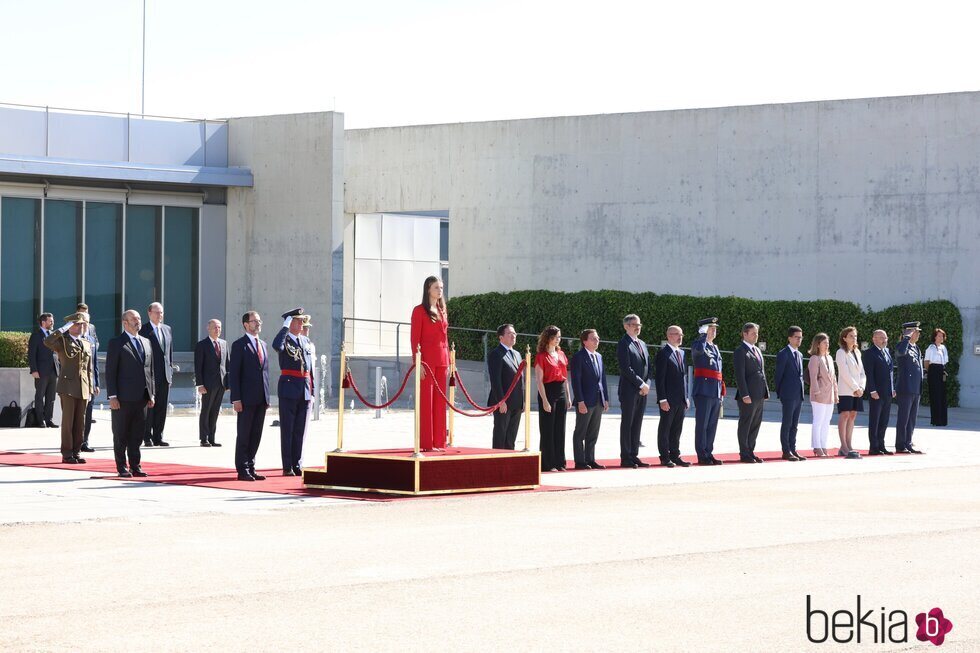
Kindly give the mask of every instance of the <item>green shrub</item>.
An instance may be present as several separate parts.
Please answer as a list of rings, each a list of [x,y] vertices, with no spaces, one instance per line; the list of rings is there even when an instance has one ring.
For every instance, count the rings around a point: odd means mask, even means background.
[[[29,333],[16,332],[0,332],[0,367],[4,367],[23,368],[28,366],[28,362],[27,358],[28,350]]]
[[[760,323],[760,342],[767,343],[767,378],[773,379],[775,363],[773,355],[786,344],[786,328],[798,324],[804,331],[803,351],[807,350],[812,336],[820,330],[829,334],[835,352],[840,329],[853,324],[859,331],[859,340],[870,342],[873,329],[883,328],[888,332],[891,347],[899,341],[902,322],[920,319],[923,331],[919,344],[923,351],[928,344],[932,329],[938,326],[947,331],[950,360],[947,388],[949,405],[957,407],[959,390],[958,374],[959,360],[963,350],[963,329],[960,310],[949,301],[940,300],[893,306],[880,311],[864,309],[854,303],[835,300],[797,301],[755,300],[736,297],[700,297],[605,290],[568,293],[537,290],[454,297],[449,302],[450,326],[488,330],[487,345],[490,349],[497,344],[495,329],[501,323],[513,323],[518,333],[537,334],[547,325],[554,324],[561,328],[566,352],[578,350],[578,333],[584,328],[596,328],[604,342],[600,348],[609,374],[618,374],[614,343],[623,335],[622,317],[629,313],[638,313],[644,325],[641,336],[651,347],[651,358],[664,338],[666,327],[675,323],[685,331],[685,347],[697,334],[697,321],[702,318],[718,316],[721,326],[716,342],[723,351],[732,351],[741,341],[740,327],[745,321]],[[449,335],[457,347],[457,356],[464,360],[484,360],[483,334],[454,330]],[[734,388],[734,372],[730,354],[724,357],[724,375],[728,386]],[[536,337],[519,337],[517,347],[523,353],[527,345],[535,352]],[[928,390],[923,382],[923,400],[928,404]]]

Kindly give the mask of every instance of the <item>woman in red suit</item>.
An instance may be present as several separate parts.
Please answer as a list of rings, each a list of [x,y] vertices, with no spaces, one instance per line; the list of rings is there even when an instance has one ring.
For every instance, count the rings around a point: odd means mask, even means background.
[[[447,405],[434,386],[437,382],[445,395],[447,387],[447,371],[449,366],[448,331],[448,322],[442,281],[433,275],[424,281],[422,303],[414,308],[411,319],[411,345],[413,356],[421,346],[421,360],[428,365],[435,377],[424,369],[416,371],[422,375],[420,397],[420,448],[424,451],[444,451],[446,441]]]

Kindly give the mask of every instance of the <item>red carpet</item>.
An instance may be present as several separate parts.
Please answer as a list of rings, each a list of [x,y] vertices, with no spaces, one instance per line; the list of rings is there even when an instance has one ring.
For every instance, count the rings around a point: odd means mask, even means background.
[[[8,452],[0,452],[0,465],[22,466],[104,474],[98,477],[107,480],[162,483],[176,485],[185,485],[242,491],[297,496],[310,496],[371,501],[390,501],[431,497],[423,497],[361,493],[303,488],[301,477],[283,476],[281,469],[259,470],[261,474],[267,477],[265,481],[250,482],[237,480],[237,474],[234,469],[144,461],[140,466],[149,476],[145,478],[119,479],[116,475],[115,460],[88,458],[85,465],[62,464],[60,455]],[[572,490],[581,488],[553,486],[541,486],[534,490],[515,490],[511,492],[546,492]],[[465,494],[456,496],[473,496],[476,494]]]

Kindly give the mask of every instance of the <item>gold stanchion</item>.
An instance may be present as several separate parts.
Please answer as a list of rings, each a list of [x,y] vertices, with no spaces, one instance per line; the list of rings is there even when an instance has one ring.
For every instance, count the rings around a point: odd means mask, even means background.
[[[455,388],[454,381],[456,369],[456,360],[455,343],[453,343],[451,348],[450,355],[448,397],[450,405],[454,405],[455,399]],[[450,407],[448,417],[448,444],[451,448],[454,443],[454,412]]]
[[[338,392],[338,399],[339,403],[338,408],[337,441],[337,447],[333,453],[339,453],[343,452],[343,429],[344,407],[344,383],[347,373],[347,361],[345,349],[342,344],[340,355],[340,382]]]
[[[421,356],[421,349],[419,345],[415,354],[415,428],[414,449],[413,458],[419,458],[424,457],[420,449],[420,433],[421,427],[420,423],[421,391],[421,377],[423,370]]]
[[[525,405],[524,409],[525,431],[525,443],[524,452],[528,452],[530,448],[531,429],[530,418],[531,390],[531,358],[530,347],[526,345],[525,366]]]

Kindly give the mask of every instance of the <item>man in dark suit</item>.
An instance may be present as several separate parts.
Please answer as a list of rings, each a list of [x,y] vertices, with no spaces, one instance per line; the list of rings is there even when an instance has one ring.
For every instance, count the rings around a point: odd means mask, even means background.
[[[866,391],[869,397],[869,455],[893,455],[894,452],[887,450],[885,446],[885,434],[889,419],[892,400],[896,397],[893,368],[893,359],[888,348],[888,335],[883,329],[875,330],[872,336],[872,345],[863,352],[862,357],[867,379]]]
[[[266,344],[259,339],[262,322],[259,313],[249,310],[241,317],[245,334],[231,345],[228,376],[231,400],[237,416],[237,432],[235,458],[238,480],[247,481],[266,480],[264,476],[255,471],[255,458],[261,439],[265,415],[270,402],[268,353]]]
[[[658,429],[658,446],[661,465],[670,468],[677,466],[688,467],[692,464],[685,461],[680,456],[679,445],[685,414],[690,405],[683,351],[680,347],[683,339],[683,332],[680,326],[672,325],[666,329],[667,344],[658,351],[655,361],[655,381],[660,417]]]
[[[284,324],[271,345],[278,353],[281,373],[278,383],[282,467],[284,476],[303,476],[300,465],[308,413],[314,394],[314,380],[312,374],[312,352],[309,340],[301,333],[303,325],[303,308],[297,308],[283,314]]]
[[[487,365],[490,384],[490,391],[488,399],[488,406],[498,403],[510,387],[521,363],[521,355],[513,348],[516,342],[516,331],[512,324],[502,324],[497,330],[499,345],[488,354]],[[522,374],[509,397],[493,414],[494,420],[492,445],[493,449],[515,449],[517,434],[524,405],[525,392]]]
[[[144,446],[170,446],[163,438],[163,434],[166,422],[170,388],[173,380],[173,373],[180,370],[173,362],[173,339],[171,327],[163,323],[164,311],[162,304],[155,302],[148,307],[148,322],[140,329],[140,334],[151,342],[154,365],[156,395],[154,406],[148,409],[143,440]]]
[[[201,410],[199,418],[199,429],[200,447],[219,447],[223,445],[216,442],[216,424],[228,381],[227,366],[229,354],[227,342],[220,338],[223,324],[217,318],[208,321],[208,336],[195,345],[194,359],[195,381],[197,385],[197,391],[201,396]]]
[[[903,336],[896,347],[897,370],[896,387],[898,410],[895,447],[896,453],[909,453],[918,454],[922,452],[914,449],[912,441],[921,393],[923,370],[922,355],[916,343],[921,332],[919,321],[903,323]]]
[[[582,348],[572,356],[569,366],[573,396],[573,403],[576,408],[576,421],[573,434],[573,450],[576,469],[604,469],[603,465],[598,464],[595,459],[595,447],[600,429],[602,413],[609,409],[606,375],[601,354],[597,351],[600,341],[599,335],[595,329],[586,329],[579,334]]]
[[[141,319],[137,311],[131,309],[124,312],[122,318],[123,333],[108,342],[105,381],[110,404],[114,451],[117,470],[120,477],[147,477],[140,465],[141,460],[140,443],[143,438],[147,409],[154,405],[155,378],[150,340],[140,335]],[[125,466],[128,458],[129,469]]]
[[[799,350],[803,337],[802,329],[797,326],[790,326],[787,335],[788,345],[778,352],[776,360],[775,383],[776,393],[782,404],[782,416],[780,436],[783,459],[791,461],[802,461],[806,459],[796,452],[796,444],[799,420],[804,397],[803,358]]]
[[[93,410],[95,398],[99,395],[101,386],[98,359],[99,341],[95,329],[95,325],[91,323],[86,304],[80,303],[80,310],[85,316],[87,321],[83,331],[82,337],[88,340],[91,346],[92,354],[91,360],[93,383],[92,398],[87,404],[83,439],[81,451],[86,452],[93,452],[94,450],[89,444],[89,435],[91,431],[93,420]]]
[[[713,456],[713,448],[722,401],[726,391],[722,375],[722,363],[720,350],[714,342],[718,329],[718,317],[699,319],[699,337],[692,343],[691,355],[694,366],[694,376],[692,393],[695,405],[695,447],[699,465],[721,465],[724,463]]]
[[[51,334],[53,327],[53,315],[49,313],[42,313],[38,318],[39,327],[32,332],[28,344],[28,359],[30,372],[34,380],[35,390],[34,409],[38,427],[45,427],[54,428],[58,426],[53,423],[53,414],[58,376],[58,369],[56,359],[53,351],[43,345],[44,340]]]
[[[737,386],[736,399],[739,409],[739,419],[737,429],[741,463],[763,463],[763,459],[754,454],[758,434],[762,421],[764,401],[769,395],[762,353],[756,345],[759,334],[759,325],[750,322],[744,324],[742,328],[743,343],[734,350],[734,366]]]
[[[639,339],[642,326],[639,316],[632,314],[624,316],[623,325],[626,333],[617,344],[617,358],[620,370],[620,377],[618,391],[621,409],[620,446],[621,467],[634,468],[651,466],[639,458],[640,435],[650,387],[650,362],[646,343]]]

